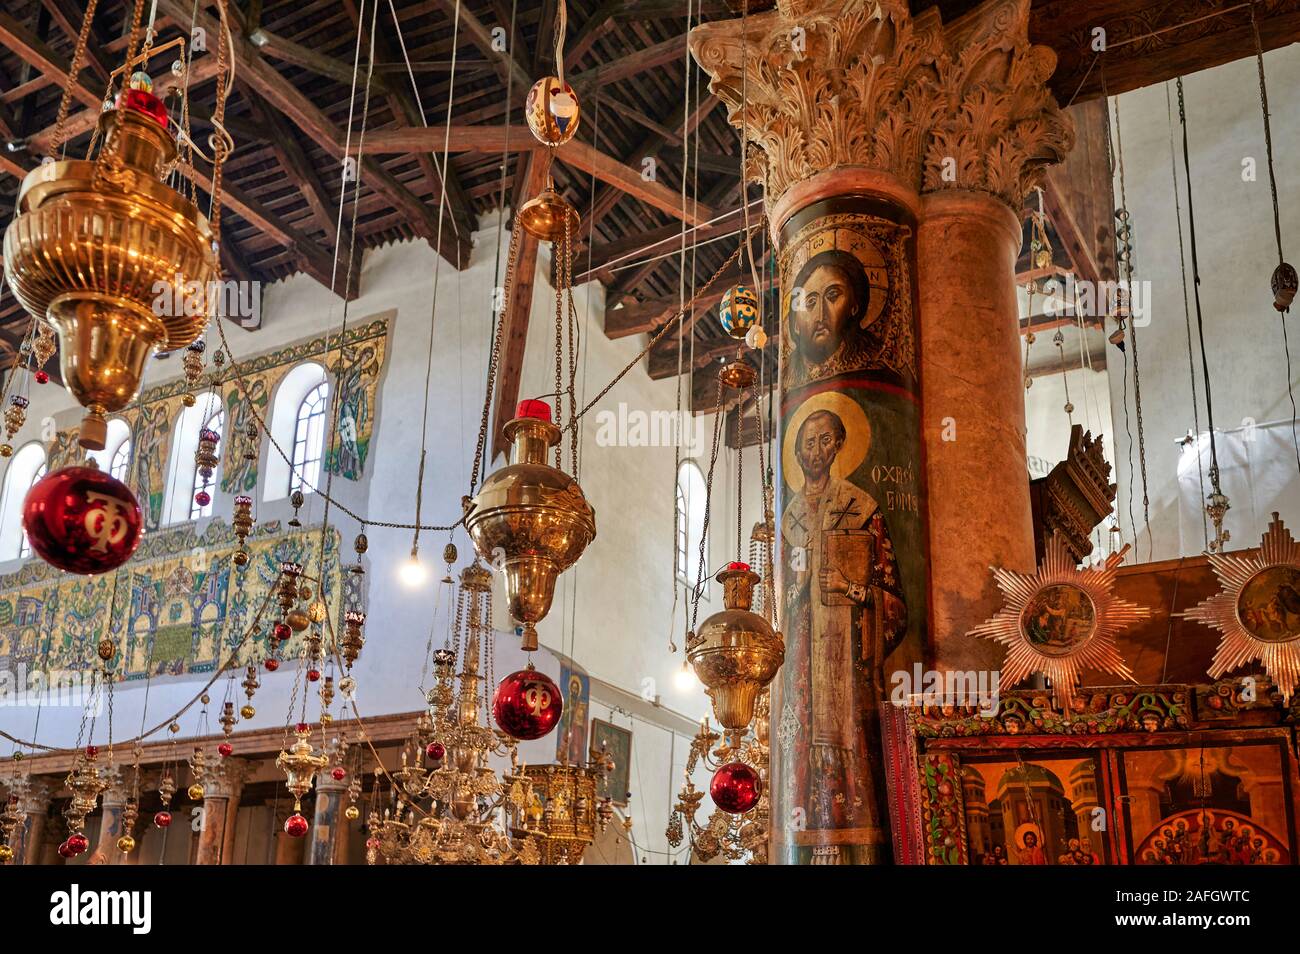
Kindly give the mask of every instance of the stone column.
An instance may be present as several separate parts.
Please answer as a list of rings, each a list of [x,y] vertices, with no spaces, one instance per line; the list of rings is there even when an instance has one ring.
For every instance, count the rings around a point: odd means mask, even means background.
[[[878,710],[898,673],[925,659],[950,664],[990,657],[964,634],[997,607],[981,601],[991,566],[1033,557],[1021,404],[1009,399],[1008,381],[1020,382],[1013,274],[1021,196],[1040,165],[1063,157],[1070,128],[1044,86],[1055,56],[1027,42],[1028,0],[992,0],[947,25],[934,6],[913,18],[907,0],[778,0],[777,9],[740,20],[707,23],[692,31],[691,49],[750,145],[747,173],[765,184],[768,222],[779,253],[782,294],[778,506],[782,553],[777,572],[787,659],[774,688],[775,738],[772,761],[774,860],[778,863],[877,864],[891,859]],[[988,522],[975,512],[1001,514],[1013,529],[976,542]],[[957,440],[936,426],[956,417]],[[993,424],[972,419],[985,414],[1006,418]],[[956,455],[938,448],[965,441]],[[1010,448],[989,446],[1009,433]]]
[[[45,825],[51,798],[57,786],[53,779],[25,776],[14,781],[9,793],[18,796],[18,807],[23,816],[11,835],[9,843],[14,852],[12,865],[35,865],[43,863],[41,857]]]
[[[300,865],[305,863],[305,848],[308,841],[307,837],[293,838],[284,831],[285,822],[293,812],[292,798],[287,801],[283,798],[267,804],[273,811],[273,829],[271,833],[275,843],[274,865]]]
[[[340,843],[345,834],[346,824],[342,815],[348,781],[346,777],[341,780],[333,779],[329,769],[317,774],[314,817],[308,836],[309,842],[304,863],[314,865],[331,865],[337,863]]]
[[[117,841],[124,833],[123,817],[131,792],[132,784],[127,770],[120,766],[115,765],[105,772],[103,777],[109,783],[101,795],[101,812],[99,833],[87,862],[89,864],[106,864],[113,865],[125,863],[125,855],[117,846]]]
[[[200,831],[195,863],[199,865],[229,864],[227,846],[233,835],[233,822],[232,805],[236,813],[247,770],[247,762],[237,758],[225,758],[209,769],[203,781],[204,791],[204,812]]]

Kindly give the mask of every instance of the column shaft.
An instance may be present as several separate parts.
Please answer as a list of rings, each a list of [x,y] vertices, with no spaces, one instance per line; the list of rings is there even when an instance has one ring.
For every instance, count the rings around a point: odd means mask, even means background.
[[[782,298],[782,354],[779,504],[782,558],[778,574],[787,657],[777,683],[778,743],[773,756],[777,856],[788,863],[839,864],[881,863],[890,857],[878,708],[885,697],[889,671],[921,658],[927,619],[927,565],[915,294],[915,197],[883,176],[842,170],[813,178],[778,209]]]
[[[1025,416],[1014,264],[1022,241],[1019,220],[1004,202],[988,194],[956,190],[924,195],[918,233],[918,250],[923,409],[929,511],[932,631],[928,657],[935,669],[996,670],[1004,651],[992,641],[967,638],[966,632],[995,613],[1002,603],[989,568],[995,565],[1023,571],[1034,569],[1034,548],[1025,445]]]
[[[228,816],[231,799],[228,795],[207,795],[204,800],[203,809],[203,817],[200,829],[195,864],[202,865],[218,865],[223,863],[223,858]]]
[[[317,779],[314,818],[308,837],[309,842],[304,863],[314,865],[331,865],[336,863],[341,828],[345,827],[342,815],[346,783],[335,780],[326,773]]]

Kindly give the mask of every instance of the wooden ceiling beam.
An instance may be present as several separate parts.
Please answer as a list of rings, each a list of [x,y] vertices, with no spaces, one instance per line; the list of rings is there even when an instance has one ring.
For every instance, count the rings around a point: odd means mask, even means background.
[[[491,29],[469,10],[466,5],[455,0],[434,0],[436,4],[453,24],[459,16],[458,31],[470,41],[494,66],[504,85],[513,80],[514,93],[521,101],[534,81],[530,72],[516,56],[513,47],[504,52],[494,49]],[[509,31],[509,21],[499,24],[505,30]]]
[[[308,205],[313,222],[328,238],[331,246],[337,227],[337,219],[330,213],[331,205],[326,190],[292,130],[277,111],[267,108],[255,97],[248,97],[247,101],[254,121],[265,129],[269,137],[268,142],[282,169],[294,183]]]
[[[492,456],[494,460],[507,447],[503,427],[513,417],[518,399],[534,290],[539,242],[535,237],[520,228],[519,245],[509,306],[498,318],[505,324],[498,375],[498,387],[493,429]],[[524,183],[525,195],[534,195],[545,186],[548,165],[544,156],[533,153],[524,158],[525,166],[516,173]]]
[[[556,151],[557,158],[571,167],[589,174],[650,206],[693,225],[699,225],[713,217],[714,211],[702,202],[695,202],[688,195],[684,208],[681,194],[654,180],[644,178],[639,167],[635,169],[582,141],[575,139]]]
[[[566,43],[565,56],[565,66],[566,74],[574,68],[581,59],[592,47],[595,42],[606,35],[616,27],[615,17],[623,5],[623,0],[604,0],[587,19],[574,38]]]
[[[434,152],[419,152],[416,157],[431,194],[439,197],[439,201],[451,215],[454,233],[467,239],[477,228],[477,218],[473,211],[473,205],[452,165],[449,152],[445,157],[445,186],[439,163]],[[390,109],[395,116],[400,116],[409,125],[425,125],[425,116],[411,89],[407,85],[409,77],[395,78],[393,86],[385,92]],[[376,58],[395,59],[396,54],[381,28],[373,38]],[[348,0],[347,8],[351,15],[355,10],[353,3]]]
[[[248,33],[248,40],[263,56],[295,66],[350,87],[353,81],[352,65],[295,42],[264,28],[259,27]],[[388,88],[386,79],[377,70],[371,81],[372,92],[387,92]],[[357,77],[358,81],[364,81],[364,64],[361,65],[362,76]]]
[[[334,259],[316,243],[270,211],[232,182],[223,179],[222,202],[225,207],[274,238],[292,251],[301,269],[328,289],[333,279]],[[212,187],[210,176],[196,168],[193,174],[195,184],[211,193]],[[354,301],[358,294],[355,282],[348,298]],[[354,262],[354,274],[360,273]]]
[[[612,187],[670,215],[681,218],[691,224],[698,224],[713,217],[713,210],[706,205],[688,202],[688,208],[683,213],[680,194],[661,184],[643,177],[640,167],[634,168],[583,141],[575,139],[556,150],[556,157],[570,167],[594,176]],[[507,147],[522,152],[544,150],[525,127],[462,127],[452,127],[450,151],[504,151]],[[365,154],[392,153],[402,154],[441,148],[447,130],[435,127],[378,130],[367,134],[364,148]],[[353,146],[353,152],[361,150],[359,143]]]
[[[73,44],[77,42],[85,10],[75,8],[69,0],[42,0],[43,4],[65,35]],[[87,65],[107,84],[111,71],[100,54],[92,23],[92,30],[85,51]]]
[[[669,39],[578,73],[568,78],[575,91],[581,94],[627,79],[640,73],[682,60],[686,54],[686,35],[680,34]]]
[[[294,87],[245,39],[243,43],[236,42],[237,76],[288,118],[330,155],[341,153],[342,132],[334,122],[304,94]],[[437,252],[459,269],[468,266],[470,249],[469,236],[455,236],[452,229],[438,230],[436,217],[424,202],[411,192],[376,161],[363,157],[360,164],[363,181],[408,215],[412,224]],[[158,0],[159,9],[179,20],[184,8],[184,0]],[[203,10],[199,10],[194,21],[214,36],[219,35],[218,22]]]
[[[657,330],[677,312],[681,305],[680,296],[674,295],[639,302],[628,302],[620,307],[607,310],[605,314],[605,332],[607,337],[615,339],[643,333],[651,333]],[[737,265],[732,265],[713,284],[709,290],[700,292],[695,298],[694,306],[686,318],[687,323],[693,325],[697,317],[717,305],[730,285],[750,277],[748,268],[742,269]]]
[[[22,60],[38,72],[62,86],[68,83],[71,64],[52,49],[34,33],[8,13],[0,11],[0,42]],[[92,108],[98,112],[102,100],[100,93],[94,92],[78,80],[73,86],[73,98]]]

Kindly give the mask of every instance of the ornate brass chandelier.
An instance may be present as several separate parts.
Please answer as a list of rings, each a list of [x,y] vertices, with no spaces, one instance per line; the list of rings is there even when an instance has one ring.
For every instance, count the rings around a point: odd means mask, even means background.
[[[539,848],[542,865],[578,864],[598,833],[605,830],[613,816],[612,799],[597,797],[598,783],[610,766],[602,752],[592,750],[590,762],[582,765],[564,763],[524,767],[522,773],[529,781],[529,795],[525,805],[510,804],[511,829],[516,838],[532,840]]]
[[[391,773],[393,804],[382,812],[371,811],[368,821],[367,861],[401,864],[538,864],[542,860],[539,846],[532,837],[513,838],[504,825],[503,808],[507,805],[521,812],[531,798],[531,778],[519,772],[515,740],[490,728],[483,717],[488,707],[481,664],[486,658],[490,676],[493,654],[490,572],[477,561],[462,571],[456,602],[453,633],[447,644],[433,654],[435,684],[426,695],[430,710],[401,754],[401,768]],[[500,778],[488,761],[493,756],[509,758],[510,770]],[[456,673],[457,653],[451,644],[460,645],[461,671]]]
[[[669,844],[677,848],[688,833],[692,854],[703,863],[720,855],[730,861],[745,859],[749,864],[767,864],[770,806],[767,782],[769,761],[770,697],[766,688],[758,699],[753,736],[742,740],[738,748],[734,748],[704,720],[693,741],[685,771],[685,781],[671,815],[666,833]],[[715,803],[726,799],[718,780],[720,776],[730,793],[743,800],[749,798],[754,788],[753,779],[758,778],[757,800],[749,810],[738,813],[717,806],[702,826],[696,819],[705,793],[694,787],[691,775],[701,762],[716,773],[712,788]],[[745,766],[750,772],[742,772],[729,767],[738,765]]]

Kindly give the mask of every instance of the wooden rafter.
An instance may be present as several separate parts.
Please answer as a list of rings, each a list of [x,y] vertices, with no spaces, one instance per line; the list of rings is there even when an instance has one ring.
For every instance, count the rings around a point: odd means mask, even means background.
[[[518,399],[523,360],[525,355],[534,288],[539,242],[521,228],[509,308],[498,318],[505,324],[498,374],[498,387],[493,429],[492,458],[496,458],[505,447],[504,426],[513,415]],[[548,165],[540,154],[531,153],[522,160],[527,165],[517,173],[525,183],[525,195],[533,196],[545,186]]]
[[[34,69],[46,77],[63,85],[67,84],[71,64],[55,52],[29,29],[7,13],[0,11],[0,41]],[[79,81],[73,85],[73,97],[84,104],[99,109],[102,97]]]
[[[305,95],[286,81],[271,64],[261,57],[254,46],[246,39],[236,43],[237,77],[287,117],[310,138],[329,153],[341,153],[342,132],[333,121]],[[439,230],[435,216],[429,208],[377,162],[363,157],[360,164],[363,181],[407,215],[412,225],[441,255],[458,268],[467,267],[469,259],[469,236],[455,236],[452,229]],[[159,9],[178,19],[186,13],[184,0],[158,0]],[[195,23],[214,36],[220,35],[217,21],[202,9],[195,14]]]

